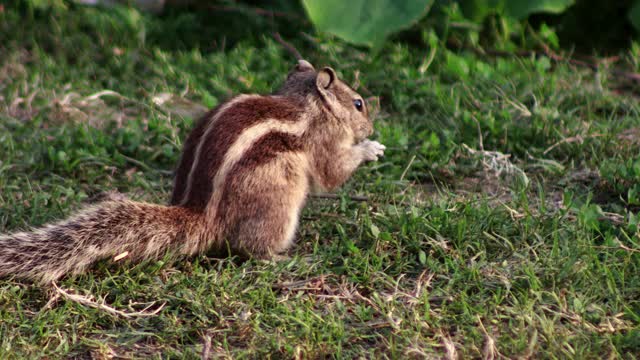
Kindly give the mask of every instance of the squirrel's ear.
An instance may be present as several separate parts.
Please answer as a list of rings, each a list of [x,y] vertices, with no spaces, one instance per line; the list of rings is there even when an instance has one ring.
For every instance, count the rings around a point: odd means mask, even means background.
[[[307,61],[303,59],[299,59],[297,64],[295,68],[296,71],[301,72],[311,71],[315,71],[315,69],[312,64]]]
[[[316,87],[322,92],[330,88],[333,84],[337,77],[335,72],[332,68],[328,67],[324,67],[318,74],[316,78]]]

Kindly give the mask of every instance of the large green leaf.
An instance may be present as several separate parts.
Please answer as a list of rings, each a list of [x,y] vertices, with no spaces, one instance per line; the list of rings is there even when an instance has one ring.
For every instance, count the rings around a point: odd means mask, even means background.
[[[352,43],[378,47],[386,37],[392,33],[412,25],[428,12],[433,0],[354,0],[350,1],[338,0],[303,0],[304,6],[311,20],[318,30],[334,34],[343,39]]]
[[[637,31],[640,31],[640,0],[636,0],[633,4],[633,5],[628,15],[630,21]]]
[[[574,0],[537,0],[533,1],[525,0],[505,0],[505,11],[508,15],[520,20],[527,18],[530,14],[539,13],[550,13],[557,14],[562,12],[574,3]]]
[[[490,13],[496,13],[505,15],[519,20],[527,18],[530,14],[539,13],[552,13],[556,14],[564,11],[570,6],[574,4],[575,0],[460,0],[459,3],[466,17],[475,21],[482,21],[483,18]]]

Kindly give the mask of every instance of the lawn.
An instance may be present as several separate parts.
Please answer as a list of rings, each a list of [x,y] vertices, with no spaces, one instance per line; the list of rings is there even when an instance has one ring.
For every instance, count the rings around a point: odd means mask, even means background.
[[[189,12],[156,17],[125,8],[32,9],[22,5],[0,7],[0,233],[22,230],[66,217],[105,191],[116,190],[138,200],[167,204],[183,140],[199,114],[236,93],[268,93],[278,86],[296,59],[271,35],[275,28],[314,64],[332,66],[365,96],[380,104],[373,138],[388,146],[384,159],[362,167],[334,198],[310,198],[288,260],[269,262],[203,256],[123,265],[98,264],[91,272],[59,281],[60,291],[10,279],[0,279],[0,358],[121,357],[126,358],[197,357],[272,358],[638,358],[640,353],[640,111],[636,85],[604,65],[597,70],[541,55],[491,56],[468,50],[448,48],[431,33],[422,47],[395,40],[375,54],[316,33],[301,19],[273,19],[233,12],[222,14],[220,21]],[[631,68],[640,62],[638,53],[628,52],[618,63]],[[61,296],[62,291],[92,302]]]

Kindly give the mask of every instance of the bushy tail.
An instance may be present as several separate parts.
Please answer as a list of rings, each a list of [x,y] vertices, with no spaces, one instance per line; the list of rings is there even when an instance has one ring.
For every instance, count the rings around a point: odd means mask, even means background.
[[[201,215],[184,208],[164,206],[123,200],[124,201],[107,201],[88,208],[67,220],[32,231],[0,236],[0,278],[7,277],[23,278],[46,283],[56,280],[65,275],[79,273],[98,260],[109,258],[137,261],[154,258],[163,255],[168,251],[190,254],[202,249],[207,236],[202,230]]]

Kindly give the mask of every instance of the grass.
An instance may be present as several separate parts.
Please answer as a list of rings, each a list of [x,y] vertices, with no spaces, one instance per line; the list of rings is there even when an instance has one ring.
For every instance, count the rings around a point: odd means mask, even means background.
[[[363,96],[381,96],[375,138],[388,147],[384,160],[363,167],[334,200],[312,199],[307,206],[290,260],[274,263],[200,257],[172,262],[167,259],[120,267],[100,264],[89,273],[63,280],[58,286],[127,312],[164,305],[155,316],[126,318],[55,296],[52,290],[13,280],[0,279],[0,358],[80,357],[197,358],[206,352],[212,356],[240,358],[358,358],[637,358],[640,351],[640,241],[639,230],[640,108],[632,90],[612,76],[545,58],[485,58],[465,52],[451,52],[435,41],[426,49],[390,43],[376,56],[320,35],[312,41],[294,37],[293,41],[312,63],[333,65],[349,82],[359,76]],[[293,64],[290,55],[267,35],[234,37],[233,29],[204,25],[203,16],[191,13],[153,17],[125,8],[32,9],[21,4],[2,7],[0,18],[0,231],[7,232],[38,226],[73,213],[95,194],[116,189],[135,199],[165,203],[171,188],[171,172],[179,157],[181,145],[197,113],[235,93],[272,91]],[[275,24],[251,18],[242,27],[269,34]],[[348,195],[368,195],[367,202],[352,201]]]

